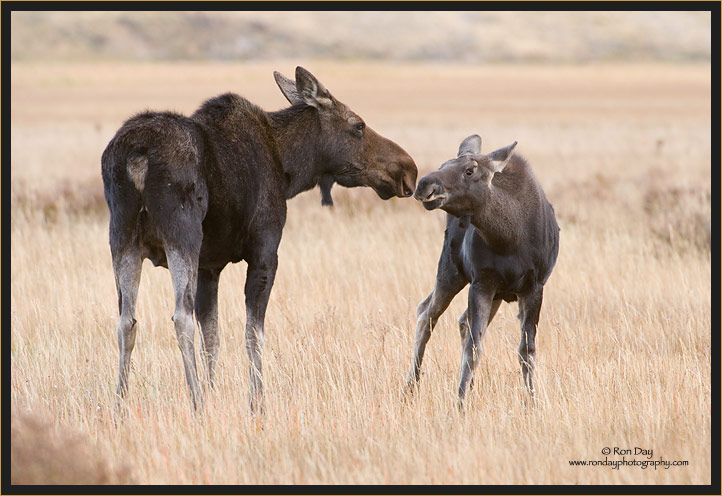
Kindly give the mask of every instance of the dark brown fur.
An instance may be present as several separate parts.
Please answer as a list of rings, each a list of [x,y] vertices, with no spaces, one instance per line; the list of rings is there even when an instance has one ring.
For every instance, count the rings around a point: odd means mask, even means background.
[[[417,172],[414,162],[404,150],[364,125],[360,117],[336,99],[307,70],[298,67],[295,82],[276,73],[276,82],[293,105],[285,110],[269,113],[236,94],[228,93],[207,101],[190,117],[168,112],[144,112],[128,120],[111,140],[101,158],[105,195],[110,211],[110,242],[119,300],[118,340],[120,351],[118,396],[125,395],[130,357],[135,342],[136,322],[134,316],[142,259],[170,269],[175,293],[175,311],[173,318],[194,407],[203,399],[197,376],[193,339],[195,328],[193,313],[201,325],[203,353],[211,386],[218,354],[217,290],[220,273],[227,264],[245,260],[248,264],[245,288],[246,304],[246,345],[250,362],[251,411],[262,411],[261,351],[263,346],[265,313],[277,266],[277,251],[286,217],[286,199],[315,186],[322,176],[346,186],[370,186],[383,198],[412,195]]]

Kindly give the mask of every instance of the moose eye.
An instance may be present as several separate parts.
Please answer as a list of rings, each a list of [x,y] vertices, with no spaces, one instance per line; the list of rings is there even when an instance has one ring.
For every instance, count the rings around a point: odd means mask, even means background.
[[[354,129],[359,135],[362,134],[365,128],[365,123],[361,122],[358,122],[354,127]]]
[[[473,168],[468,168],[465,170],[465,174],[468,176],[471,176],[473,173]]]

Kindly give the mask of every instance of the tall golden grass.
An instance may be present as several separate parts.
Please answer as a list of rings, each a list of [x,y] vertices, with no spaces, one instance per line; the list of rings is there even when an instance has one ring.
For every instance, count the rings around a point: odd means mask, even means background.
[[[124,421],[116,426],[112,413],[117,376],[117,301],[108,245],[108,221],[99,178],[99,154],[124,118],[146,107],[191,112],[204,98],[233,89],[270,110],[285,105],[272,80],[271,70],[292,73],[295,64],[62,66],[14,65],[12,73],[11,400],[14,410],[42,415],[57,428],[82,433],[85,443],[116,467],[127,462],[132,480],[139,483],[320,484],[709,484],[711,465],[710,130],[709,67],[694,65],[518,67],[343,64],[303,61],[338,98],[352,106],[374,129],[400,143],[416,160],[422,175],[453,155],[464,136],[480,133],[485,151],[519,140],[518,151],[528,159],[556,210],[561,228],[560,256],[546,288],[538,334],[538,405],[527,411],[516,351],[520,334],[515,305],[503,304],[487,335],[477,376],[464,416],[454,406],[461,352],[456,320],[465,307],[466,291],[461,292],[439,322],[427,349],[419,395],[408,404],[400,396],[410,358],[416,305],[432,290],[445,221],[442,212],[427,212],[413,200],[380,201],[370,190],[334,188],[335,209],[321,208],[318,190],[289,200],[288,219],[279,254],[280,263],[266,318],[265,369],[267,412],[261,428],[250,419],[244,329],[244,262],[228,267],[221,276],[219,310],[222,346],[216,384],[200,416],[192,413],[172,323],[172,291],[168,272],[145,261],[137,310],[139,327]],[[571,466],[570,460],[605,460],[605,447],[652,449],[652,460],[688,461],[683,467]]]
[[[116,460],[120,465],[114,466],[88,446],[88,439],[68,428],[61,430],[53,426],[51,422],[43,417],[50,417],[47,413],[43,416],[36,413],[31,414],[14,409],[11,416],[11,483],[21,485],[44,484],[50,485],[59,484],[69,485],[86,484],[129,484],[135,482],[130,475],[128,466],[121,460]]]

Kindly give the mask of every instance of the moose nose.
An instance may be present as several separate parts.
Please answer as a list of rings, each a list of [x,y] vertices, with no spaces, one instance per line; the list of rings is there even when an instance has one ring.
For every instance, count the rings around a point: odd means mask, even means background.
[[[415,188],[415,175],[401,174],[397,181],[397,192],[396,194],[400,197],[404,198],[412,196]]]
[[[402,171],[400,181],[401,197],[410,197],[413,193],[415,189],[416,179],[418,171],[414,162],[410,156],[408,156],[399,162],[400,167]]]
[[[438,194],[441,190],[440,185],[428,177],[423,177],[419,182],[417,186],[414,194],[414,198],[419,201],[424,201]]]

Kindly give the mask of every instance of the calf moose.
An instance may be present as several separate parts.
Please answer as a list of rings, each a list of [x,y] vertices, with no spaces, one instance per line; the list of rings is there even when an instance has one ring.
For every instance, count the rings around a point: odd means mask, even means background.
[[[262,354],[265,314],[277,267],[277,251],[286,217],[286,199],[314,187],[323,176],[347,187],[370,186],[383,199],[412,196],[418,171],[413,160],[400,146],[374,132],[359,116],[335,98],[309,71],[297,66],[294,80],[274,72],[276,82],[292,107],[269,113],[232,92],[210,99],[189,117],[170,112],[143,112],[125,121],[102,154],[102,173],[105,197],[110,211],[110,245],[117,289],[120,318],[117,328],[119,351],[118,402],[126,394],[130,361],[136,334],[135,307],[143,259],[147,259],[170,270],[175,294],[174,324],[193,406],[200,408],[203,391],[198,380],[194,350],[194,311],[202,331],[202,353],[211,387],[219,349],[217,300],[220,273],[227,264],[244,260],[248,263],[245,287],[246,321],[246,346],[249,363],[251,413],[263,412]]]
[[[418,383],[424,351],[436,322],[456,295],[469,283],[468,306],[459,319],[462,350],[460,380],[458,389],[459,407],[463,407],[465,395],[480,355],[483,337],[502,300],[509,302],[518,300],[521,325],[521,342],[517,351],[524,381],[533,401],[534,396],[535,336],[542,300],[543,286],[549,277],[556,261],[559,243],[559,230],[553,209],[525,160],[513,152],[517,142],[486,155],[481,155],[481,137],[472,134],[462,142],[456,159],[445,162],[440,169],[427,175],[420,180],[414,195],[429,210],[440,208],[447,212],[447,224],[443,248],[438,265],[435,289],[419,305],[413,357],[406,384],[406,393],[413,393]]]

